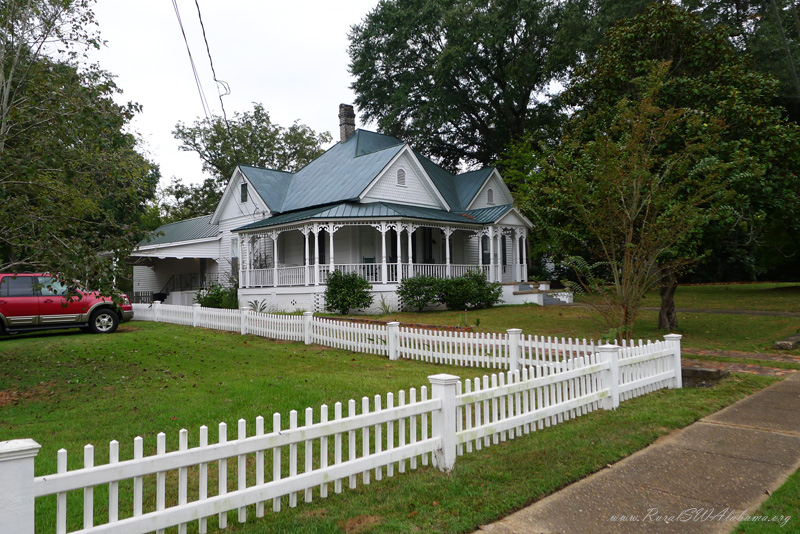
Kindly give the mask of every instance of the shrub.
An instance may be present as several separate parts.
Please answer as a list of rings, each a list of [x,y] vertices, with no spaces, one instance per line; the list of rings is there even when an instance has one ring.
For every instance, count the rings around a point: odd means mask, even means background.
[[[343,274],[338,269],[329,274],[327,286],[325,293],[326,306],[328,310],[332,310],[344,315],[348,313],[350,309],[356,309],[369,307],[373,301],[370,283],[356,273]]]
[[[502,292],[501,286],[496,283],[491,283],[487,281],[483,273],[476,271],[468,271],[465,275],[457,278],[441,280],[438,296],[439,302],[445,305],[448,309],[455,310],[477,309],[491,307],[499,302]]]
[[[401,308],[408,310],[413,308],[420,312],[426,307],[437,302],[441,287],[444,280],[436,277],[419,275],[402,280],[397,290]]]
[[[228,287],[224,286],[217,282],[212,282],[209,288],[198,292],[195,298],[195,302],[199,303],[205,307],[211,308],[238,309],[239,305],[238,298],[238,289],[234,286]]]

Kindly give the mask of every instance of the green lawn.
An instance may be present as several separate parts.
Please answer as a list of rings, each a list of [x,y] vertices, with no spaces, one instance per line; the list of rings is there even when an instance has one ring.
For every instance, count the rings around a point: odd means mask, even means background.
[[[386,358],[293,343],[281,343],[249,336],[161,324],[138,322],[124,324],[116,335],[94,336],[72,331],[0,338],[0,433],[4,439],[33,438],[43,445],[35,465],[38,476],[55,472],[56,450],[68,449],[70,469],[80,468],[83,444],[95,444],[97,465],[107,462],[108,441],[119,440],[121,460],[131,458],[133,437],[144,436],[146,453],[154,453],[156,433],[166,432],[168,450],[176,449],[179,428],[190,429],[190,447],[196,444],[199,425],[208,425],[212,443],[216,441],[216,423],[227,421],[230,439],[234,439],[237,419],[245,418],[251,436],[256,415],[265,416],[269,432],[272,412],[280,412],[287,422],[289,409],[300,410],[326,404],[425,385],[429,375],[446,371],[464,378],[482,375],[484,371],[404,361],[389,362]],[[341,532],[364,526],[363,532],[473,532],[480,524],[495,520],[640,449],[672,430],[686,425],[773,382],[763,377],[735,376],[712,390],[667,390],[627,402],[616,412],[599,412],[460,458],[453,473],[446,475],[429,468],[347,491],[323,501],[315,494],[315,503],[284,511],[239,527],[230,514],[231,532]],[[54,497],[37,503],[38,530],[52,532]],[[77,527],[81,513],[80,494],[70,495],[70,528]],[[101,504],[105,489],[97,487],[97,520],[105,513]],[[122,484],[122,501],[129,508],[129,485]],[[153,487],[146,484],[146,502],[152,501]]]
[[[772,311],[800,312],[800,284],[794,283],[746,283],[744,284],[732,284],[685,286],[679,286],[675,296],[676,306],[683,308],[719,309],[738,309]],[[660,298],[657,292],[652,292],[646,296],[644,306],[660,307]]]
[[[758,510],[748,510],[748,515],[754,516],[754,520],[741,522],[735,531],[736,534],[776,534],[791,531],[792,525],[797,525],[798,517],[798,511],[800,511],[800,471],[797,471],[776,491],[766,500]],[[769,521],[762,518],[769,518]]]

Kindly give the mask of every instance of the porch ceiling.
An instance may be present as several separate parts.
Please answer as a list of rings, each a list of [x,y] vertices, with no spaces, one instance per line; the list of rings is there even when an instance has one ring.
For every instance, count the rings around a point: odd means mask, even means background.
[[[282,214],[240,227],[233,231],[243,231],[277,226],[306,221],[328,221],[332,219],[385,219],[389,218],[429,220],[446,223],[474,225],[479,225],[494,221],[489,221],[487,215],[499,211],[499,216],[506,212],[511,206],[500,206],[486,210],[473,210],[476,215],[468,214],[453,213],[437,209],[381,202],[371,203],[362,203],[345,202],[337,204]]]

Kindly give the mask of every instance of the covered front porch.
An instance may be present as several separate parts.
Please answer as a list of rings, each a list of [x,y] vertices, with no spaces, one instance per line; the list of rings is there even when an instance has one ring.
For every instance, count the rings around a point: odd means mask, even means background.
[[[521,226],[441,223],[430,221],[386,220],[351,220],[347,221],[311,222],[239,231],[239,247],[240,289],[257,288],[326,285],[329,272],[356,273],[374,285],[399,284],[403,279],[419,275],[447,278],[460,276],[471,270],[483,271],[488,280],[495,282],[527,282],[527,229]]]

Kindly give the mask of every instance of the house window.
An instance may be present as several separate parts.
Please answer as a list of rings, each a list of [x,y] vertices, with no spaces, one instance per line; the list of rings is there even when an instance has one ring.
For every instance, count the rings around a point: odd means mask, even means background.
[[[239,255],[239,242],[237,237],[232,237],[231,240],[231,247],[230,245],[231,253],[231,260],[235,260],[238,259]]]
[[[397,172],[397,186],[402,187],[406,187],[406,174],[404,170],[400,168]]]
[[[487,203],[490,204],[494,204],[494,199],[493,188],[492,190],[491,188],[487,190]]]
[[[241,194],[241,203],[246,203],[248,194],[247,187],[247,183],[242,183],[240,188]]]

